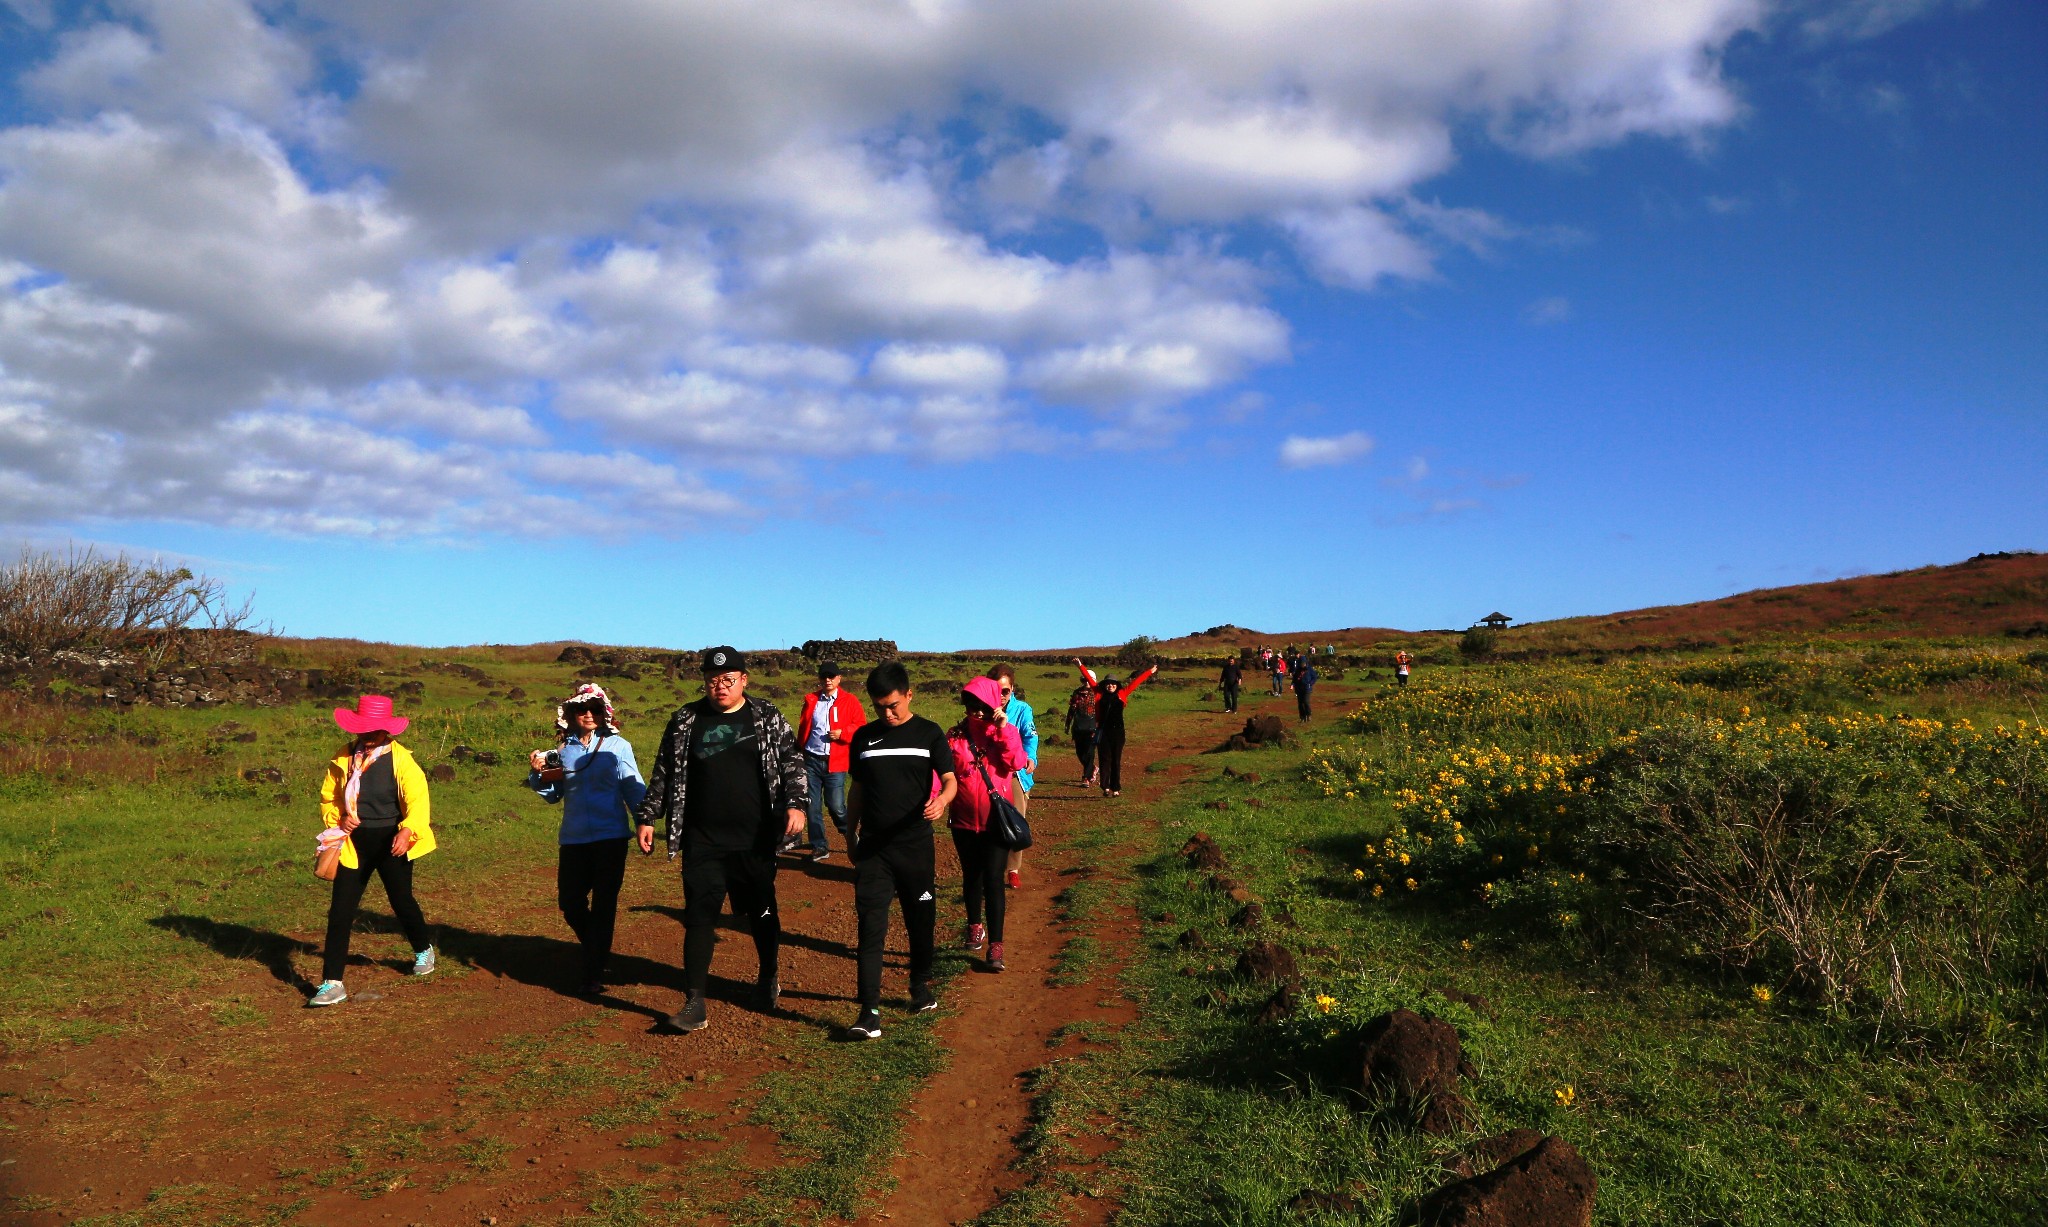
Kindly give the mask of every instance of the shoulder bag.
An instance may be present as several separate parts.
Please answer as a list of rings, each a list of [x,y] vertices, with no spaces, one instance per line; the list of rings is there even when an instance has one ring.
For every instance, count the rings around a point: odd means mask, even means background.
[[[998,845],[1008,850],[1019,851],[1032,846],[1033,837],[1025,817],[1008,798],[1001,795],[995,788],[981,753],[969,731],[965,737],[989,797],[989,815],[986,829]]]

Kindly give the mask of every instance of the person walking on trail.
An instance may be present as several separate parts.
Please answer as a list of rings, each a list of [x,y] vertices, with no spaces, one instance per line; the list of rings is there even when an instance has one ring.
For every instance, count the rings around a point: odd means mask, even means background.
[[[1095,694],[1092,687],[1084,685],[1073,690],[1064,719],[1064,726],[1073,743],[1082,773],[1081,787],[1093,787],[1096,783],[1096,753],[1097,723],[1095,713]]]
[[[1114,678],[1099,678],[1076,656],[1075,662],[1083,677],[1096,691],[1097,742],[1101,788],[1105,797],[1120,797],[1122,752],[1125,744],[1125,707],[1131,695],[1157,672],[1158,664],[1150,666],[1125,684]]]
[[[1017,692],[1014,667],[1005,664],[990,667],[984,678],[996,682],[1002,700],[1006,721],[1018,731],[1028,763],[1017,774],[1017,784],[1012,801],[1021,815],[1028,817],[1029,794],[1034,785],[1040,747],[1040,741],[1031,704]],[[1021,889],[1022,850],[1013,850],[1007,853],[1005,872],[1006,887],[1010,889]]]
[[[1283,694],[1283,682],[1285,677],[1286,665],[1285,659],[1280,653],[1274,652],[1269,659],[1268,666],[1270,673],[1271,696],[1278,697]]]
[[[997,974],[1004,970],[1005,871],[1007,851],[989,829],[992,792],[1014,802],[1023,791],[1018,782],[1029,761],[1020,731],[1008,720],[1000,691],[991,679],[981,678],[969,681],[960,694],[965,718],[947,734],[960,784],[950,803],[948,822],[960,864],[967,926],[963,944],[970,950],[984,949],[984,968]]]
[[[1298,663],[1294,673],[1292,684],[1297,700],[1299,720],[1304,722],[1309,720],[1311,713],[1311,699],[1313,687],[1321,678],[1310,659],[1303,658]]]
[[[1227,713],[1237,712],[1242,681],[1242,667],[1236,657],[1226,659],[1222,667],[1220,680],[1223,696],[1223,710]]]
[[[937,1009],[931,985],[936,923],[934,823],[946,812],[956,790],[956,767],[947,736],[937,722],[912,714],[912,688],[903,664],[887,661],[870,672],[865,683],[877,718],[857,729],[850,742],[852,793],[848,812],[849,854],[855,866],[854,902],[857,920],[857,985],[860,1013],[848,1032],[854,1039],[880,1039],[881,984],[891,899],[899,903],[909,952],[909,1006],[914,1013]]]
[[[558,748],[552,752],[536,750],[530,754],[531,771],[526,782],[546,803],[563,805],[558,840],[557,897],[560,912],[581,946],[580,992],[588,997],[604,993],[603,977],[614,939],[617,906],[636,812],[647,794],[631,744],[617,730],[615,710],[604,689],[594,684],[584,684],[557,708]]]
[[[765,1013],[778,1008],[780,923],[774,884],[777,845],[805,828],[808,806],[806,769],[793,729],[769,700],[747,697],[747,658],[733,647],[721,646],[703,653],[706,696],[678,708],[669,721],[647,781],[647,794],[637,816],[639,847],[651,853],[657,827],[664,831],[670,859],[680,858],[684,895],[684,1004],[665,1021],[677,1031],[695,1031],[708,1025],[705,992],[717,937],[715,925],[727,895],[750,929],[759,959],[754,1004]]]
[[[413,890],[412,862],[436,850],[427,779],[408,748],[396,741],[409,725],[409,718],[395,715],[388,696],[362,695],[354,709],[334,708],[333,719],[353,740],[329,762],[320,789],[320,814],[327,829],[320,838],[324,847],[339,843],[339,861],[333,880],[325,938],[322,980],[308,1000],[309,1007],[330,1007],[348,999],[344,983],[353,926],[366,884],[373,873],[382,880],[391,908],[414,954],[412,975],[425,976],[436,970],[436,951]]]
[[[1403,687],[1408,685],[1413,657],[1403,648],[1397,651],[1394,658],[1397,684]]]
[[[826,813],[843,838],[847,833],[847,776],[850,762],[848,750],[855,732],[866,722],[866,715],[857,698],[841,688],[841,667],[830,661],[818,666],[819,689],[805,697],[797,725],[797,740],[804,750],[808,791],[808,842],[813,864],[829,860],[829,847],[824,826]]]

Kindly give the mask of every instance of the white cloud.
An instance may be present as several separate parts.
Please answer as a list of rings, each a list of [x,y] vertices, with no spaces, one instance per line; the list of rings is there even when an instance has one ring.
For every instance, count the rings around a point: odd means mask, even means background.
[[[1433,3],[995,0],[986,3],[664,0],[367,5],[339,0],[115,0],[85,9],[13,83],[28,118],[0,131],[0,519],[21,523],[102,514],[344,532],[548,531],[581,499],[614,522],[670,528],[759,509],[793,468],[879,453],[948,461],[1080,436],[1110,447],[1161,441],[1291,347],[1289,325],[1266,301],[1280,267],[1232,256],[1243,234],[1284,235],[1308,275],[1354,289],[1429,278],[1445,249],[1488,251],[1529,237],[1510,220],[1417,194],[1478,133],[1539,158],[1642,135],[1693,139],[1740,113],[1719,63],[1730,38],[1765,22],[1764,0],[1437,0]],[[1363,436],[1289,441],[1296,460],[1357,451]],[[1858,36],[1914,5],[1891,0],[1854,19],[1821,9]],[[605,496],[562,476],[577,466],[609,475]],[[7,0],[30,23],[55,20],[47,4]]]
[[[1290,436],[1283,441],[1279,453],[1281,463],[1287,468],[1298,469],[1339,466],[1356,462],[1369,454],[1375,446],[1375,440],[1365,432],[1354,431],[1339,435],[1324,437]]]
[[[1538,327],[1565,323],[1573,318],[1574,310],[1569,298],[1561,296],[1548,296],[1532,301],[1522,310],[1521,317],[1525,324]]]

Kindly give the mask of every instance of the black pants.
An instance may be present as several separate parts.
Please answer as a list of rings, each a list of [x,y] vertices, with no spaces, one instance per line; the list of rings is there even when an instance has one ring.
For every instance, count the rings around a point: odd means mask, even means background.
[[[780,925],[774,886],[776,863],[774,854],[751,851],[695,853],[685,850],[682,875],[685,899],[684,979],[687,992],[700,995],[705,990],[716,942],[716,925],[727,895],[731,896],[733,913],[749,927],[759,958],[759,974],[764,980],[778,976]]]
[[[1120,729],[1113,732],[1105,731],[1099,735],[1098,747],[1101,761],[1101,785],[1106,791],[1121,792],[1121,763],[1125,740],[1124,732]]]
[[[1311,691],[1305,687],[1296,691],[1299,719],[1306,720],[1310,718],[1311,710]]]
[[[1226,683],[1223,688],[1224,711],[1229,712],[1235,712],[1238,708],[1240,688],[1238,684]]]
[[[582,972],[584,983],[593,984],[601,980],[613,943],[618,898],[621,890],[627,856],[628,838],[623,837],[560,846],[558,861],[558,908],[582,947]]]
[[[1096,767],[1096,731],[1076,729],[1073,733],[1075,751],[1085,780],[1093,777]]]
[[[964,908],[968,923],[983,923],[985,911],[988,938],[992,942],[1003,942],[1006,907],[1005,871],[1008,851],[986,832],[972,832],[954,829],[951,833],[961,867]]]
[[[864,850],[856,863],[854,899],[858,931],[858,995],[862,1009],[879,1009],[890,900],[900,903],[909,949],[909,980],[914,985],[928,984],[932,975],[936,912],[934,842],[927,829],[873,851]]]
[[[423,915],[414,897],[412,862],[404,856],[391,855],[391,844],[396,835],[396,827],[369,829],[359,827],[352,838],[358,862],[357,868],[340,867],[333,882],[323,964],[323,980],[342,980],[347,962],[354,920],[371,873],[381,878],[393,912],[415,953],[427,950],[432,944]]]

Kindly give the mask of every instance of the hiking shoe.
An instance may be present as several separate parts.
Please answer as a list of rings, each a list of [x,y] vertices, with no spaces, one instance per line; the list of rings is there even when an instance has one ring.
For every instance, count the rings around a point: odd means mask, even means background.
[[[437,964],[436,951],[433,946],[429,946],[426,950],[415,952],[415,960],[411,974],[415,976],[423,976],[431,974],[435,971]]]
[[[689,995],[681,1008],[666,1018],[666,1024],[674,1030],[685,1033],[703,1029],[708,1025],[707,1011],[704,996],[700,993],[694,993]]]
[[[1021,872],[1017,870],[1008,870],[1005,876],[1007,889],[1021,889]]]
[[[929,984],[925,983],[916,983],[911,985],[908,1002],[913,1013],[933,1012],[938,1008],[938,1002]]]
[[[881,1038],[882,1032],[879,1009],[864,1008],[848,1032],[850,1037],[856,1040],[875,1040]]]
[[[984,925],[979,923],[971,923],[966,926],[963,944],[964,949],[971,951],[980,949],[986,940],[986,930]]]
[[[811,862],[815,864],[827,862],[830,858],[830,854],[829,850],[815,851],[811,858]]]
[[[779,979],[773,976],[767,976],[757,981],[755,992],[755,1006],[762,1013],[774,1013],[779,1007],[779,998],[780,992]]]
[[[341,980],[326,980],[320,984],[315,992],[309,997],[307,1004],[308,1008],[329,1006],[341,1003],[347,999],[347,993]]]
[[[988,947],[986,964],[989,971],[999,973],[1005,970],[1003,942],[991,942]]]

